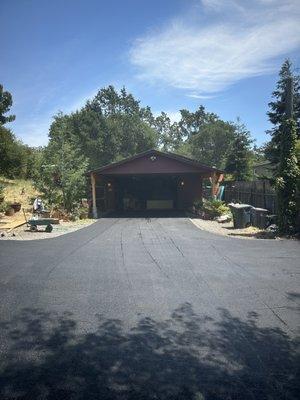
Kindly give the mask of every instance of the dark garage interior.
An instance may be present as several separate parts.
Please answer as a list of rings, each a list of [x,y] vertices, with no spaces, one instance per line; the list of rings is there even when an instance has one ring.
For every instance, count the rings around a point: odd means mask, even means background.
[[[119,177],[115,179],[116,189],[116,206],[117,210],[138,210],[161,209],[177,209],[178,205],[177,196],[178,186],[185,183],[176,176],[166,176],[162,175],[160,176],[133,176]]]

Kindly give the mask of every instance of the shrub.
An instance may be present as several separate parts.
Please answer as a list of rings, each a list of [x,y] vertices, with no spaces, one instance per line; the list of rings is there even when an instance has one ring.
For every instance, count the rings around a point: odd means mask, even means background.
[[[210,218],[213,219],[217,217],[221,216],[225,214],[230,213],[230,209],[229,208],[223,201],[219,200],[204,200],[203,203],[201,210]]]
[[[76,204],[78,205],[74,206],[72,213],[70,215],[70,219],[73,220],[83,219],[87,219],[89,215],[89,211],[88,207],[82,206],[82,204]]]
[[[4,202],[0,202],[0,211],[1,213],[5,213],[9,207],[9,204],[7,202],[3,201]]]
[[[50,206],[56,206],[72,213],[80,199],[86,195],[86,181],[85,174],[87,167],[87,162],[75,147],[75,146],[61,140],[60,142],[52,142],[41,155],[40,162],[40,167],[37,172],[35,179],[35,185],[39,192],[43,194]]]
[[[196,210],[201,210],[203,205],[203,200],[201,199],[199,200],[195,200],[193,204]]]
[[[5,186],[2,184],[0,184],[0,202],[1,204],[4,200],[4,190]]]

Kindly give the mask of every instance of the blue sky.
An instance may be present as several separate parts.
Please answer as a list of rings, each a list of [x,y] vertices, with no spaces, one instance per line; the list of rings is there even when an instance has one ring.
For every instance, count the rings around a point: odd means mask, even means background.
[[[260,144],[268,139],[264,132],[269,127],[265,111],[276,82],[279,68],[286,57],[290,57],[296,67],[300,67],[300,2],[296,0],[150,0],[0,0],[0,10],[2,30],[0,74],[0,82],[12,93],[14,102],[12,110],[17,120],[9,125],[17,135],[26,143],[34,146],[45,145],[52,116],[60,110],[67,113],[78,109],[102,87],[111,84],[119,88],[124,85],[140,100],[142,105],[149,105],[155,113],[166,110],[175,121],[178,117],[178,111],[183,108],[193,110],[202,104],[210,111],[217,113],[226,120],[233,120],[239,116]]]

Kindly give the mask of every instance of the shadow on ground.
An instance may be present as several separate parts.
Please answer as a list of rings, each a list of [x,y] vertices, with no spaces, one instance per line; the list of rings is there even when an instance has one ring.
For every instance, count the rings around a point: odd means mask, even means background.
[[[276,235],[274,232],[262,231],[258,231],[260,232],[242,233],[229,233],[229,236],[238,237],[254,238],[259,239],[276,239]]]
[[[158,322],[149,318],[141,319],[138,324],[129,330],[125,330],[120,321],[104,319],[98,315],[97,329],[91,333],[80,333],[76,322],[70,313],[57,316],[38,310],[26,309],[14,320],[0,324],[9,341],[6,355],[1,364],[0,399],[87,399],[115,400],[123,399],[138,400],[193,399],[198,400],[241,399],[245,400],[276,399],[296,399],[299,393],[297,383],[296,370],[299,365],[295,349],[296,344],[280,329],[260,328],[257,324],[257,314],[252,313],[245,322],[233,317],[225,310],[220,310],[220,319],[215,321],[208,317],[201,317],[195,314],[190,304],[185,304],[173,312],[168,320]]]

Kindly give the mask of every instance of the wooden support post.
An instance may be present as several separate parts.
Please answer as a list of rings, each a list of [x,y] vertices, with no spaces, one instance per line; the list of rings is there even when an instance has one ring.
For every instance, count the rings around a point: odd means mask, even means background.
[[[91,173],[91,177],[92,193],[92,212],[93,218],[98,218],[97,208],[96,199],[96,181],[94,173]]]

